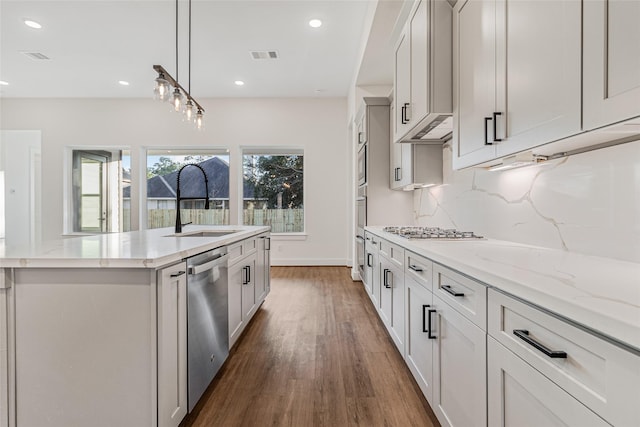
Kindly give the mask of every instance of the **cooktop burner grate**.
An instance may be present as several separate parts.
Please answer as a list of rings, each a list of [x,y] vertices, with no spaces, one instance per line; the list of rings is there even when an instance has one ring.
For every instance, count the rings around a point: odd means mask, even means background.
[[[473,240],[484,239],[484,237],[476,235],[474,232],[464,231],[459,231],[455,229],[444,229],[437,227],[405,226],[389,226],[383,228],[383,231],[409,239],[421,239],[444,240]]]

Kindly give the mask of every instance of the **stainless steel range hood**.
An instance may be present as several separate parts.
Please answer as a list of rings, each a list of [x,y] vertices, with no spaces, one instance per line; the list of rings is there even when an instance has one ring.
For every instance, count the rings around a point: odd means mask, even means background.
[[[451,114],[430,114],[400,141],[402,143],[421,143],[442,144],[451,139],[453,128],[453,118]]]

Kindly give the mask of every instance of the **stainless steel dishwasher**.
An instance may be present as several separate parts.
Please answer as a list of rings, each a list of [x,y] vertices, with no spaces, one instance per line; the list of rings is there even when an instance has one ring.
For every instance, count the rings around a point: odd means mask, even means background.
[[[187,259],[188,274],[187,279],[187,286],[188,294],[187,298],[188,338],[187,344],[188,362],[188,408],[191,412],[229,354],[228,319],[227,248],[223,247],[203,253]]]

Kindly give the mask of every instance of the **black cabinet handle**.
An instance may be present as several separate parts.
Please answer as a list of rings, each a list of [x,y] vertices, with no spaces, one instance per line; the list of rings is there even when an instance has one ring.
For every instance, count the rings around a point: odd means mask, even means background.
[[[497,117],[502,115],[502,113],[500,112],[494,112],[493,115],[493,130],[494,142],[499,142],[503,140],[497,137]]]
[[[492,120],[492,118],[490,117],[485,117],[484,120],[484,141],[485,145],[492,145],[493,143],[488,141],[488,122]]]
[[[410,104],[408,103],[404,103],[401,109],[401,122],[402,124],[406,124],[409,123],[409,119],[407,116],[407,109],[408,109]]]
[[[365,142],[364,139],[364,133],[362,132],[358,132],[358,140],[359,144],[361,144]]]
[[[428,312],[427,316],[428,318],[428,339],[435,339],[438,337],[434,335],[432,333],[433,328],[432,327],[432,319],[431,315],[434,313],[436,313],[436,310],[434,309],[429,309]]]
[[[399,168],[395,168],[397,169],[396,176],[397,176],[396,181],[401,181],[402,179],[401,167],[397,167]]]
[[[422,272],[423,270],[422,268],[415,265],[409,265],[409,269],[414,271],[417,272]]]
[[[178,277],[185,274],[185,271],[177,271],[179,272],[170,275],[170,277],[172,277],[173,278]]]
[[[548,357],[553,358],[567,358],[567,353],[563,351],[550,350],[545,346],[535,340],[529,336],[529,330],[513,330],[514,335],[521,339],[544,354]]]
[[[367,253],[367,265],[368,267],[372,267],[373,266],[372,263],[372,255],[371,253]]]
[[[384,269],[383,272],[383,283],[385,288],[389,289],[392,287],[389,285],[388,274],[390,272],[392,272],[388,269]]]
[[[249,282],[249,267],[247,266],[243,267],[242,268],[243,275],[242,282],[243,285],[247,285]]]
[[[464,293],[460,293],[455,291],[448,285],[442,285],[441,288],[442,289],[451,295],[455,297],[464,297],[465,295]]]
[[[430,329],[430,326],[429,329],[426,325],[426,318],[428,317],[425,310],[427,308],[431,306],[429,305],[422,305],[422,328],[424,333],[428,333]]]
[[[247,266],[247,283],[248,285],[251,281],[251,266]]]

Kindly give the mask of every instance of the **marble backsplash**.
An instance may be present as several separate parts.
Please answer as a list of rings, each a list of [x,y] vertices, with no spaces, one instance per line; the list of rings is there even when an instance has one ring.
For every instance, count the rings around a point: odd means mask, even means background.
[[[443,147],[444,167],[444,185],[414,191],[414,212],[416,225],[445,227],[474,232],[487,237],[549,248],[640,263],[640,140],[550,161],[533,166],[511,170],[491,172],[478,167],[459,171],[451,170],[451,148],[448,143]]]

